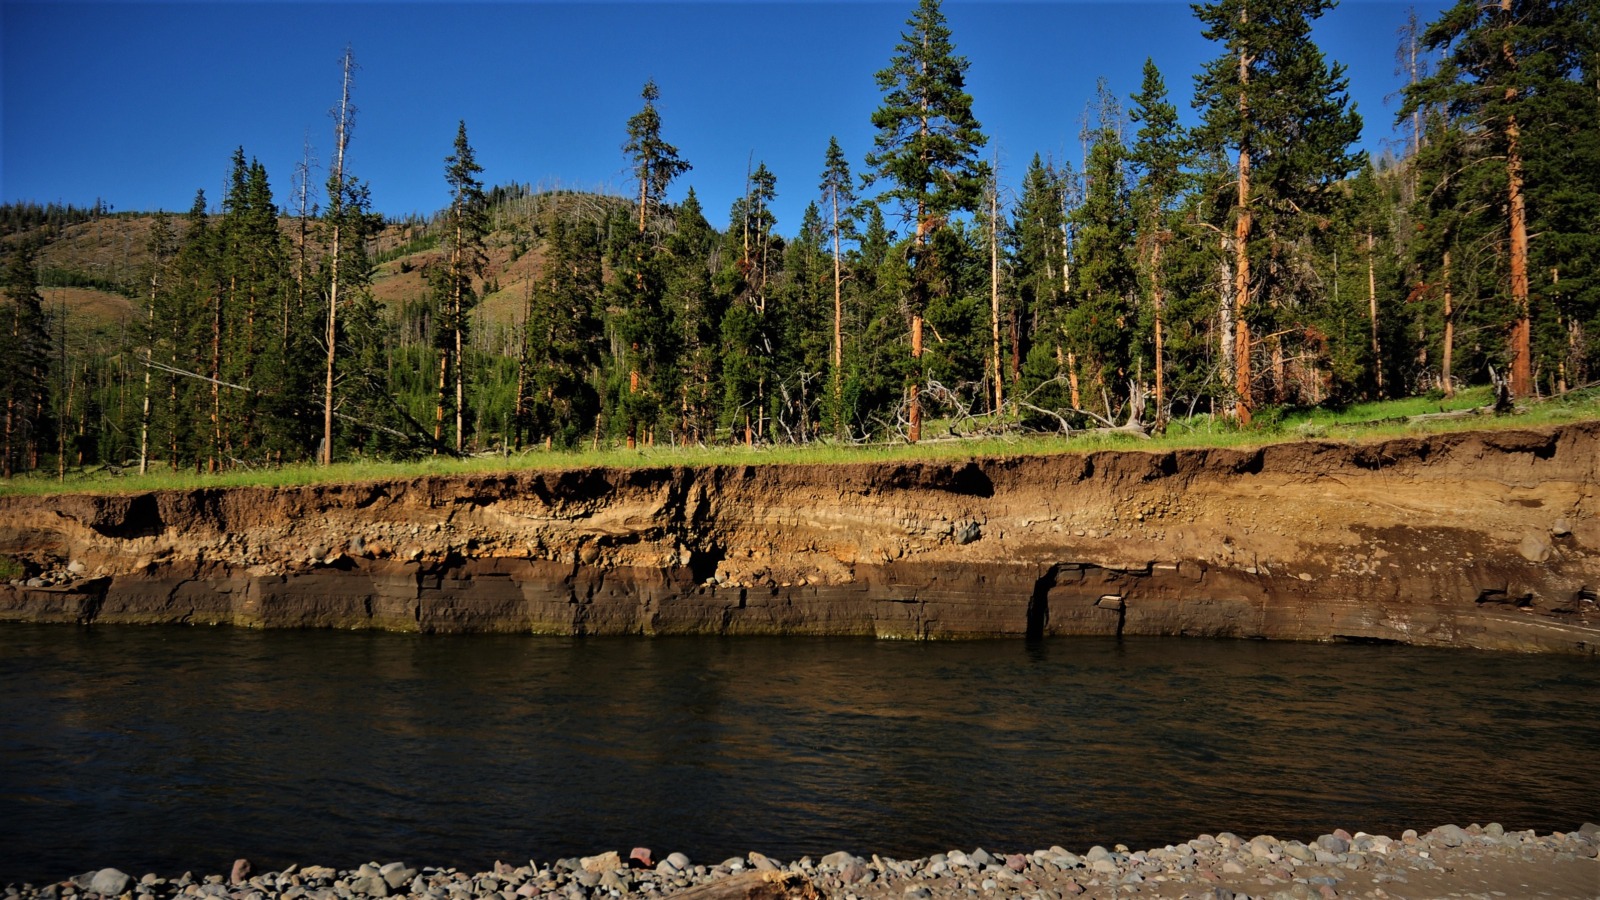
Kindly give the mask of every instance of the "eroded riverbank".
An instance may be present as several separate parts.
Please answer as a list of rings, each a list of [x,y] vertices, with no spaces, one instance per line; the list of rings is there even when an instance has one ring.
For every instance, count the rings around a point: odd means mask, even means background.
[[[24,577],[0,586],[0,620],[129,623],[225,623],[249,626],[588,634],[842,634],[908,638],[1085,634],[1178,635],[1372,641],[1591,654],[1600,648],[1600,422],[1524,431],[1456,433],[1362,444],[1309,442],[1256,448],[975,459],[964,463],[796,465],[533,472],[329,486],[169,491],[129,496],[0,497],[0,552],[25,565]]]

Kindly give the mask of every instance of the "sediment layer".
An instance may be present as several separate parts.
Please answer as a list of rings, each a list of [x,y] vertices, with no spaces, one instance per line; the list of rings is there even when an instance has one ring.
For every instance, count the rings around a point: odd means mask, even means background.
[[[1361,444],[1306,442],[1245,449],[1104,452],[943,462],[677,467],[523,472],[303,487],[203,489],[118,495],[0,496],[0,553],[25,564],[24,577],[0,586],[0,621],[202,624],[581,634],[841,634],[913,639],[1081,634],[1178,635],[1365,641],[1594,654],[1600,646],[1600,461],[1600,422],[1532,430],[1456,433]]]

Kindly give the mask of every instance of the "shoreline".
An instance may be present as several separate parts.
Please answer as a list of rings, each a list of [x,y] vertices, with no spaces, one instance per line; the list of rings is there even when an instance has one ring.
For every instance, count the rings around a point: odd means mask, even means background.
[[[841,898],[845,900],[952,900],[975,897],[1022,897],[1053,900],[1139,896],[1167,900],[1333,900],[1341,897],[1404,900],[1447,896],[1473,898],[1592,898],[1600,894],[1600,826],[1587,822],[1572,832],[1506,832],[1499,824],[1438,827],[1421,834],[1409,829],[1398,838],[1339,829],[1308,843],[1265,836],[1244,839],[1227,832],[1142,851],[1095,846],[1079,854],[1058,846],[1029,852],[951,851],[908,861],[840,852],[784,863],[756,852],[715,863],[691,860],[677,852],[656,858],[648,848],[520,865],[500,862],[484,873],[377,861],[342,870],[314,865],[257,873],[241,858],[227,875],[133,876],[111,867],[43,885],[7,885],[3,895],[11,900],[166,900],[171,897],[210,900],[511,900],[593,900],[629,896],[717,900],[732,898]]]

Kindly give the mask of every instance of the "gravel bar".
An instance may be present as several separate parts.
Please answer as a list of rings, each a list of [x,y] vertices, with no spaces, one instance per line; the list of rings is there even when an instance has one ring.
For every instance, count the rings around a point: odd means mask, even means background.
[[[604,900],[623,897],[747,898],[826,897],[847,900],[917,900],[1012,897],[1052,900],[1137,897],[1201,900],[1331,900],[1335,898],[1483,898],[1487,900],[1600,897],[1600,826],[1589,823],[1570,833],[1511,832],[1494,825],[1444,825],[1422,834],[1407,829],[1399,838],[1338,830],[1307,843],[1262,835],[1247,839],[1225,832],[1159,848],[1131,852],[1125,845],[1074,852],[1058,846],[1031,852],[951,851],[919,859],[901,860],[839,852],[785,862],[757,854],[700,864],[677,852],[658,858],[648,848],[524,864],[497,862],[492,870],[473,874],[450,868],[371,862],[352,869],[292,865],[280,871],[254,872],[248,859],[237,860],[229,874],[135,877],[111,867],[45,885],[7,885],[3,900],[423,900]]]

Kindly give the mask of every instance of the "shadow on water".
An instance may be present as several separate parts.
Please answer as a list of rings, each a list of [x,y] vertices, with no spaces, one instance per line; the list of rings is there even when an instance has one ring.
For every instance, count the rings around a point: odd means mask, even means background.
[[[494,860],[544,859],[642,845],[710,862],[753,849],[784,859],[843,848],[905,857],[975,845],[1008,850],[1118,842],[1152,847],[1219,830],[1305,839],[1339,826],[1396,834],[1403,828],[1497,820],[1511,828],[1569,829],[1595,813],[1600,774],[1588,761],[1600,740],[1600,668],[1581,659],[1363,646],[1184,640],[1064,638],[924,644],[849,639],[456,637],[216,629],[5,627],[0,639],[0,882],[59,878],[108,864],[133,872],[222,871],[241,854],[263,868],[392,860],[483,868]]]

